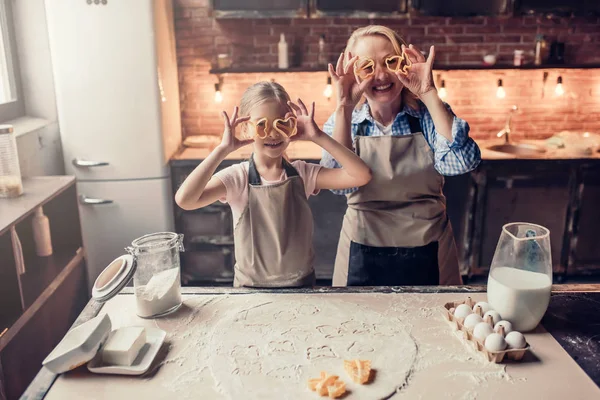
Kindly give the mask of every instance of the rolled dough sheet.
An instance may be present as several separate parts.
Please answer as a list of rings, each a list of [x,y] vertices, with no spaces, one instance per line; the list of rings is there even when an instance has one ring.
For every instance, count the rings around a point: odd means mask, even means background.
[[[550,335],[542,329],[527,335],[533,354],[519,363],[490,364],[460,340],[441,317],[441,307],[445,302],[463,299],[462,294],[243,294],[245,295],[184,296],[184,306],[173,315],[153,321],[143,320],[135,315],[135,297],[130,295],[120,295],[109,301],[101,312],[109,314],[115,328],[122,326],[156,326],[167,331],[167,346],[147,376],[131,377],[93,375],[82,367],[59,377],[48,394],[47,399],[77,399],[82,392],[89,399],[139,398],[158,399],[237,398],[254,399],[315,399],[320,397],[307,388],[306,380],[318,376],[320,369],[339,375],[346,383],[350,393],[346,399],[376,399],[398,390],[394,398],[421,399],[489,399],[508,398],[581,399],[600,398],[600,390]],[[344,358],[370,359],[376,374],[373,384],[361,386],[353,383],[342,369]],[[486,295],[472,295],[475,300],[484,300]]]

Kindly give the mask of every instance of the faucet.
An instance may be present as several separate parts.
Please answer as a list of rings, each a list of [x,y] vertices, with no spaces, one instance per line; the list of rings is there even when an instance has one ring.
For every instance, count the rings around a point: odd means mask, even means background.
[[[511,132],[511,120],[514,113],[519,109],[517,105],[513,105],[509,111],[509,113],[504,127],[501,131],[497,133],[497,137],[499,138],[503,136],[505,137],[505,144],[509,144],[509,135]]]

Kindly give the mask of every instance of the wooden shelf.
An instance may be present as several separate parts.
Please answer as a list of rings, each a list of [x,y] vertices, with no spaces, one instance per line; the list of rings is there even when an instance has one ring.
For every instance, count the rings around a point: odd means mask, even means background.
[[[434,66],[434,70],[438,71],[465,70],[535,70],[558,69],[596,69],[600,68],[600,64],[555,64],[535,65],[530,64],[517,67],[510,65],[495,65],[491,66],[483,65],[470,65],[442,66],[444,65]]]
[[[21,277],[23,288],[23,292],[26,308],[30,307],[40,295],[54,280],[77,254],[79,246],[71,246],[71,247],[56,249],[53,254],[47,257],[40,257],[34,254],[25,254],[25,264],[26,272]]]
[[[44,176],[23,179],[24,194],[16,198],[0,199],[0,236],[8,231],[12,225],[15,225],[25,218],[38,207],[43,205],[57,196],[74,184],[75,177],[71,176]]]
[[[600,64],[547,64],[545,65],[524,65],[520,67],[516,67],[512,65],[495,65],[491,66],[485,65],[440,65],[434,66],[434,70],[439,71],[466,70],[535,70],[558,69],[600,69]],[[280,69],[276,67],[231,67],[233,68],[211,69],[208,73],[217,75],[226,74],[238,74],[261,73],[281,73],[304,72],[327,72],[327,67],[294,67],[286,69]]]
[[[285,69],[280,69],[277,67],[235,67],[219,69],[212,69],[208,72],[211,74],[236,74],[259,73],[281,73],[304,72],[327,72],[327,66],[320,66],[318,67],[292,67]]]

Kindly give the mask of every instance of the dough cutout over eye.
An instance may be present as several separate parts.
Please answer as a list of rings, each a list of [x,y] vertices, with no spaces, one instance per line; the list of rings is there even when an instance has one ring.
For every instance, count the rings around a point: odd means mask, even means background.
[[[407,54],[403,51],[402,55],[397,55],[386,57],[385,62],[386,68],[391,72],[395,73],[399,72],[406,76],[412,64]],[[362,80],[366,79],[374,75],[375,71],[375,61],[370,58],[359,58],[354,65],[354,72],[356,76]]]
[[[254,121],[247,121],[247,123],[250,127],[249,137],[257,137],[264,140],[270,134],[270,130],[273,129],[281,135],[287,138],[294,136],[297,132],[297,120],[295,116],[288,116],[287,118],[281,119],[280,118],[276,119],[271,123],[268,118],[264,117]]]

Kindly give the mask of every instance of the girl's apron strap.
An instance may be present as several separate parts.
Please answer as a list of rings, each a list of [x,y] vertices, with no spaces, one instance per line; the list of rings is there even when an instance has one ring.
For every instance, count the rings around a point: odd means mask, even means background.
[[[253,155],[249,159],[248,181],[250,185],[259,186],[262,184],[261,179],[256,167],[254,160]],[[299,176],[297,170],[288,162],[282,157],[282,164],[288,178],[295,176]]]

